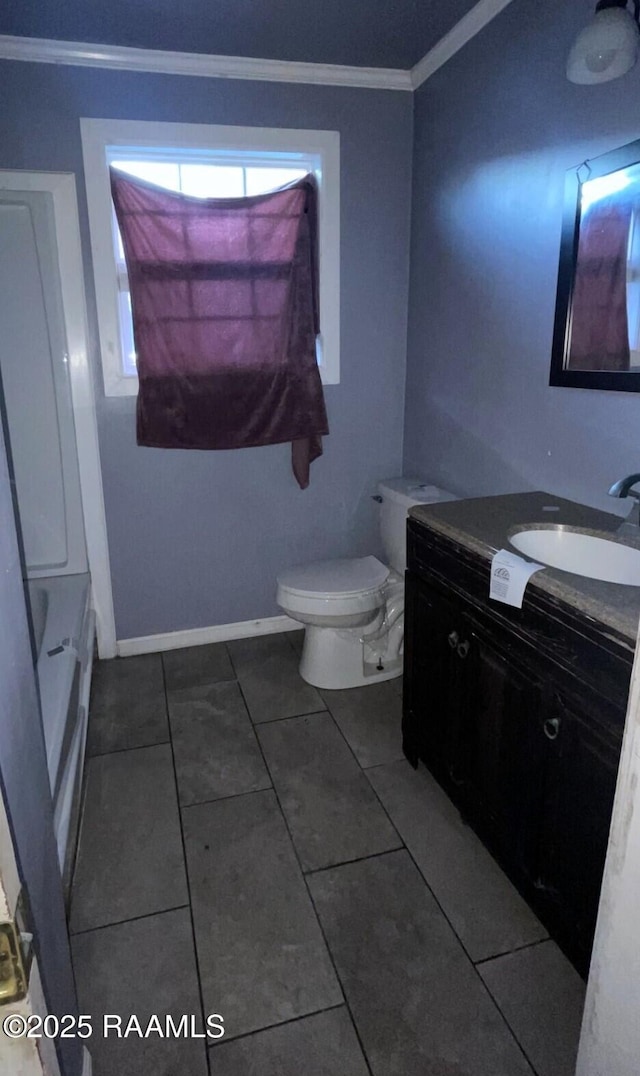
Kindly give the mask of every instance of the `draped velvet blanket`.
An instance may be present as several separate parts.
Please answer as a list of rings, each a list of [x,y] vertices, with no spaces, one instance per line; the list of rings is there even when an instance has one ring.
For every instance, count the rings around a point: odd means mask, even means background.
[[[252,198],[198,199],[165,190],[111,169],[111,188],[128,271],[138,369],[137,440],[140,445],[163,448],[231,449],[292,441],[292,469],[301,488],[308,486],[310,463],[322,453],[321,437],[329,433],[315,347],[319,320],[317,256],[317,190],[311,175],[278,190]]]

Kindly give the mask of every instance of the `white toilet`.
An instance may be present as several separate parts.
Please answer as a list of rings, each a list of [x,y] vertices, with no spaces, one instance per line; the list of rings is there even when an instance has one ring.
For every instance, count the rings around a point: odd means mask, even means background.
[[[396,478],[379,483],[380,527],[383,546],[390,568],[373,556],[317,562],[292,569],[281,574],[277,581],[277,602],[284,612],[306,626],[300,670],[303,679],[314,686],[327,689],[343,689],[395,678],[402,673],[404,629],[404,573],[406,566],[406,515],[412,505],[456,500],[455,495],[416,479]]]

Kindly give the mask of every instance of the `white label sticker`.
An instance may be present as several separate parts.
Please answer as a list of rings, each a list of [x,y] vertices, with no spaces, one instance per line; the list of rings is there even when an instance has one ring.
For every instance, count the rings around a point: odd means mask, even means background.
[[[531,576],[546,566],[528,561],[503,549],[494,554],[491,564],[490,598],[521,609],[526,586]]]

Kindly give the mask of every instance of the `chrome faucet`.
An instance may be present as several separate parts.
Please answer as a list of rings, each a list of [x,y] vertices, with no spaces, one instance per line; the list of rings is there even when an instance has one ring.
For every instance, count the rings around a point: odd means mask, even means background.
[[[640,482],[640,473],[635,473],[624,478],[614,483],[608,491],[609,496],[621,498],[625,498],[629,497],[634,498],[636,503],[633,505],[629,515],[620,527],[620,531],[625,531],[629,528],[633,527],[636,532],[640,529],[640,492],[631,488]]]

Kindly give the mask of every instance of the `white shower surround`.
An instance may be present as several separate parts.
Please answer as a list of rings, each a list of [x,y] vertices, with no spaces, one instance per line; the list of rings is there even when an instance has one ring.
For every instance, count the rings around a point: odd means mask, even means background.
[[[91,576],[93,606],[96,613],[96,625],[99,657],[107,658],[116,656],[116,639],[107,535],[93,386],[89,360],[84,283],[75,177],[69,173],[56,173],[0,171],[0,190],[43,192],[51,194],[53,201],[58,260],[69,362],[69,369],[88,560]]]

